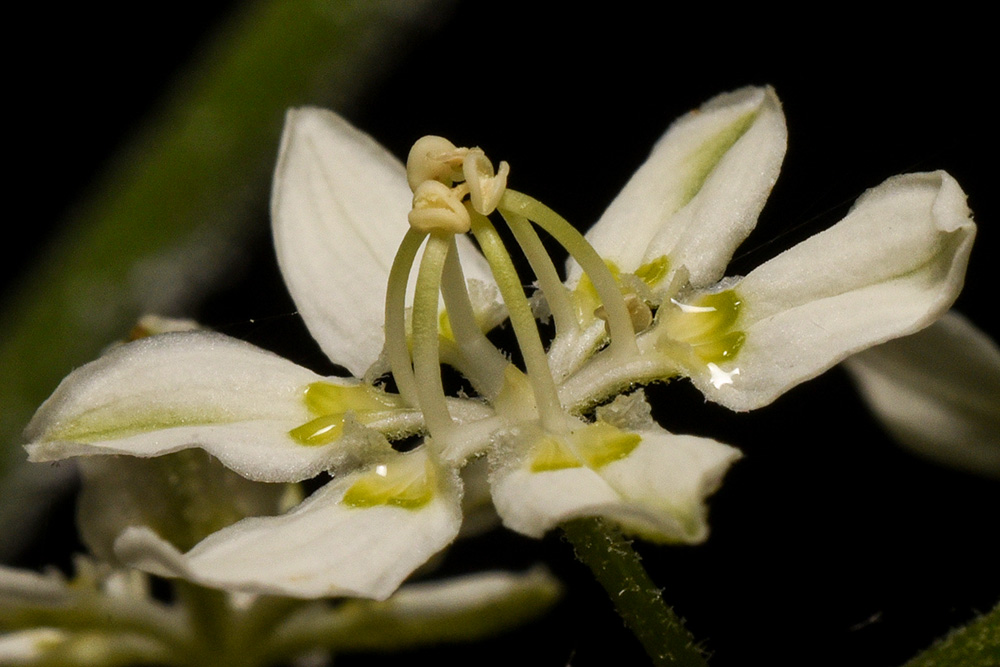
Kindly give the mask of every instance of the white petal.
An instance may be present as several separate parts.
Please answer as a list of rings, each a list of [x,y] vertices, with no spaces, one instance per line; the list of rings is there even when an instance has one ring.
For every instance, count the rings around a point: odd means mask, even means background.
[[[232,338],[209,332],[172,333],[143,339],[117,348],[70,374],[36,413],[26,431],[30,461],[51,461],[80,455],[115,454],[149,457],[198,446],[220,459],[227,467],[248,478],[260,481],[300,481],[328,468],[343,452],[336,442],[322,447],[297,444],[287,432],[316,417],[308,411],[302,394],[306,386],[315,381],[346,383],[338,378],[327,379],[271,353]]]
[[[958,314],[951,312],[921,332],[882,344],[846,359],[844,365],[853,377],[872,410],[897,440],[922,455],[969,471],[1000,477],[1000,347],[984,333]]]
[[[384,301],[390,266],[409,224],[407,218],[412,199],[402,164],[371,138],[328,110],[302,108],[288,111],[275,177],[271,205],[275,246],[281,269],[291,294],[309,330],[330,358],[360,378],[379,355],[383,348]],[[459,246],[466,277],[492,282],[486,262],[466,237],[460,237]],[[416,278],[411,276],[411,292]]]
[[[147,528],[130,528],[122,534],[115,546],[117,556],[130,565],[159,575],[182,577],[204,585],[238,591],[308,598],[350,596],[385,599],[417,568],[455,539],[461,523],[460,482],[453,470],[439,470],[439,489],[427,504],[414,509],[385,505],[360,508],[340,504],[343,497],[364,472],[344,476],[328,484],[284,516],[247,518],[215,533],[184,555]]]
[[[285,503],[295,486],[252,482],[225,468],[220,462],[201,452],[188,452],[182,456],[147,458],[107,456],[86,457],[80,460],[81,488],[77,503],[77,527],[82,541],[92,555],[103,561],[113,562],[113,543],[124,529],[134,525],[149,526],[161,534],[189,547],[219,525],[220,516],[231,522],[241,517],[279,514],[291,506]],[[177,512],[188,503],[181,521]],[[183,485],[176,482],[183,475]]]
[[[687,267],[692,285],[703,286],[719,280],[736,248],[751,231],[777,177],[786,147],[786,125],[779,101],[771,88],[747,88],[715,97],[699,109],[679,118],[656,144],[650,155],[586,237],[604,259],[614,261],[623,271],[633,271],[642,264],[667,254],[671,268]]]
[[[534,473],[525,461],[509,461],[495,472],[492,482],[494,502],[505,525],[515,531],[537,538],[566,521],[584,517],[604,517],[618,524],[627,532],[653,541],[695,543],[704,540],[708,531],[705,499],[717,489],[725,472],[741,455],[736,449],[706,438],[672,434],[655,426],[637,433],[643,439],[628,456],[596,469],[584,466]]]
[[[0,565],[0,606],[12,606],[62,603],[71,597],[70,589],[65,579],[55,573],[43,574]]]
[[[401,621],[426,620],[435,617],[449,618],[451,615],[478,610],[481,614],[494,615],[500,609],[516,600],[520,601],[519,608],[523,609],[527,600],[539,600],[553,601],[559,595],[560,583],[543,567],[536,567],[524,573],[497,571],[485,572],[451,578],[446,580],[425,582],[405,585],[380,608],[381,613],[390,613]]]
[[[2,664],[11,666],[20,665],[32,665],[39,664],[46,652],[72,637],[70,633],[52,628],[37,628],[4,634],[0,635],[0,660]]]
[[[871,346],[926,328],[948,309],[961,289],[975,230],[962,189],[947,173],[900,175],[865,193],[841,222],[762,265],[732,287],[743,301],[735,328],[747,336],[734,360],[719,364],[721,372],[730,373],[732,382],[715,387],[707,370],[691,377],[708,398],[738,411],[767,405],[790,387],[816,376],[848,356]]]

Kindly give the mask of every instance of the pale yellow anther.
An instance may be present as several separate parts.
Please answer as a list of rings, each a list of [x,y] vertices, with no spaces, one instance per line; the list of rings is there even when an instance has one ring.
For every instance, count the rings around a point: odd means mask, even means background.
[[[653,320],[652,310],[646,302],[635,294],[631,293],[623,294],[623,298],[635,332],[638,333],[643,331],[651,325]],[[599,318],[604,320],[606,328],[610,334],[610,327],[607,314],[604,306],[602,305],[595,310],[594,315]]]
[[[415,192],[420,185],[428,180],[437,181],[450,186],[453,182],[463,180],[462,171],[463,160],[469,149],[457,148],[452,142],[442,137],[429,135],[421,138],[413,146],[408,154],[406,166],[407,180],[411,190]]]
[[[495,173],[492,164],[480,148],[471,148],[464,158],[463,165],[464,176],[469,188],[470,201],[474,210],[483,215],[488,215],[496,208],[506,188],[509,166],[507,162],[501,162],[499,172]]]
[[[408,215],[409,224],[418,231],[427,233],[441,231],[453,234],[462,234],[470,230],[471,224],[469,213],[461,201],[461,195],[443,183],[435,180],[426,180],[418,185],[414,192],[413,207]]]

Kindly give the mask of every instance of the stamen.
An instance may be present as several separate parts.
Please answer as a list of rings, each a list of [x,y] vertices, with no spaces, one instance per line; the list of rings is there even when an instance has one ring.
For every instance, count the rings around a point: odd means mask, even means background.
[[[409,274],[417,253],[427,234],[410,228],[406,233],[398,249],[390,270],[386,294],[385,319],[385,351],[399,394],[413,407],[419,407],[417,387],[410,356],[405,323],[406,295]]]
[[[579,328],[577,317],[567,289],[560,279],[556,269],[536,232],[527,219],[514,213],[500,211],[515,237],[535,274],[553,317],[556,329],[556,336]]]
[[[429,180],[437,181],[449,186],[455,181],[462,180],[462,171],[463,159],[468,149],[458,149],[452,142],[442,137],[429,135],[423,137],[413,144],[408,155],[406,166],[407,180],[411,190],[415,192],[422,183]]]
[[[480,148],[472,148],[466,155],[463,162],[463,173],[469,188],[470,201],[474,210],[483,215],[488,215],[495,210],[506,188],[507,179],[509,174],[509,166],[507,162],[501,162],[499,172],[495,174],[492,164]]]
[[[455,241],[453,236],[445,262],[441,286],[452,334],[461,354],[462,372],[479,392],[488,398],[494,398],[502,388],[505,368],[509,363],[502,353],[489,341],[476,320],[459,259]]]
[[[519,277],[508,253],[494,227],[485,216],[474,214],[471,228],[489,264],[509,313],[510,320],[522,354],[542,423],[552,434],[565,431],[564,415],[530,304],[524,294]]]
[[[429,431],[437,439],[445,441],[444,435],[453,423],[446,403],[440,366],[438,315],[439,294],[443,269],[453,237],[436,231],[429,236],[420,265],[414,298],[412,322],[413,336],[413,365],[417,396]]]
[[[626,293],[623,296],[635,333],[640,333],[649,327],[652,323],[653,319],[652,310],[643,299],[632,293]],[[610,336],[610,325],[606,307],[602,305],[595,310],[594,315],[599,318],[604,320],[607,331]]]
[[[435,231],[445,232],[451,234],[462,234],[470,230],[470,217],[461,200],[461,195],[441,182],[434,180],[426,180],[417,187],[414,193],[412,208],[408,215],[410,226],[419,231],[429,233]]]
[[[611,337],[611,349],[631,356],[638,354],[632,322],[617,282],[598,254],[582,235],[563,218],[542,203],[522,193],[507,189],[504,194],[499,207],[502,212],[507,211],[526,217],[540,226],[568,251],[590,278],[606,309]]]

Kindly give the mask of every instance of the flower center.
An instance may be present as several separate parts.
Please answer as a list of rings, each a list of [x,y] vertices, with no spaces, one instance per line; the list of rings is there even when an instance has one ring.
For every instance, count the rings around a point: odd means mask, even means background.
[[[397,386],[406,403],[420,409],[432,439],[444,452],[454,448],[455,421],[450,412],[441,377],[442,349],[448,353],[448,363],[456,367],[509,425],[537,419],[547,432],[559,435],[571,431],[530,302],[506,245],[487,216],[499,212],[530,265],[555,321],[556,338],[579,339],[598,317],[605,320],[610,351],[623,357],[638,354],[634,333],[651,325],[652,312],[643,300],[623,290],[603,261],[575,228],[544,205],[506,187],[510,167],[503,161],[496,173],[491,162],[479,148],[459,148],[444,138],[429,136],[416,142],[407,159],[407,180],[415,196],[409,216],[410,228],[400,246],[390,274],[386,305],[386,355]],[[524,362],[523,373],[486,337],[461,268],[455,236],[470,230],[482,250],[499,291]],[[585,316],[578,311],[578,298],[565,285],[534,227],[541,227],[583,267],[588,285],[587,301],[593,306]],[[406,308],[407,280],[423,246],[409,319]],[[654,278],[661,269],[651,264],[647,272]],[[442,299],[447,312],[438,311]],[[507,411],[501,406],[518,406]]]
[[[491,428],[514,429],[538,439],[538,465],[551,470],[563,447],[577,464],[598,467],[628,454],[635,445],[628,436],[572,418],[561,402],[558,383],[601,347],[611,363],[632,361],[640,356],[635,333],[652,327],[651,288],[668,273],[669,264],[664,256],[625,276],[605,263],[577,230],[545,205],[506,187],[510,167],[503,161],[497,171],[481,149],[457,147],[445,138],[430,136],[417,141],[407,159],[407,180],[414,194],[408,229],[393,260],[386,292],[384,356],[400,394],[393,395],[367,384],[345,386],[324,382],[309,385],[303,397],[314,418],[289,432],[302,445],[324,445],[339,439],[350,420],[393,438],[406,415],[420,416],[434,455],[456,462],[481,451],[489,436],[475,424],[484,410],[493,417]],[[463,274],[456,236],[471,231],[489,266],[523,359],[523,371],[486,337],[486,330],[499,322],[481,315],[494,305],[478,303]],[[513,260],[501,236],[487,216],[499,212],[528,263],[555,324],[552,361],[540,334],[536,314]],[[466,378],[483,401],[476,403],[478,416],[470,420],[466,404],[447,397],[440,371],[443,359]],[[565,286],[535,227],[540,227],[583,268],[583,277],[575,289]],[[345,496],[345,504],[369,503],[354,497],[382,498],[384,488],[404,498],[397,477],[382,479],[375,468],[369,470],[355,493]],[[418,266],[410,310],[406,309],[408,281],[415,262]],[[573,358],[564,364],[559,351],[569,349]]]

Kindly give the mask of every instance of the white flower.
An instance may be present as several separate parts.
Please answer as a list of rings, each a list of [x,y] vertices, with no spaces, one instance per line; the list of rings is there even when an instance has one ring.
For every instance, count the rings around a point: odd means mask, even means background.
[[[929,327],[913,335],[897,339],[850,357],[844,363],[874,413],[897,440],[922,456],[979,474],[1000,477],[1000,349],[996,342],[958,313],[950,312]]]
[[[520,573],[493,571],[404,586],[386,601],[354,600],[332,606],[325,601],[293,600],[236,594],[215,600],[213,623],[206,625],[188,595],[166,604],[151,597],[149,576],[134,570],[117,570],[78,556],[72,579],[53,572],[42,574],[0,566],[0,665],[38,665],[155,664],[159,665],[222,664],[286,664],[309,649],[337,652],[398,649],[451,641],[467,641],[512,627],[545,612],[561,595],[559,583],[542,567]]]
[[[686,375],[711,399],[735,409],[756,408],[854,352],[927,325],[946,309],[959,291],[974,230],[960,188],[944,173],[899,176],[868,192],[842,222],[739,279],[720,280],[733,251],[752,228],[780,167],[785,145],[784,118],[772,90],[750,88],[719,97],[675,123],[586,239],[539,202],[505,187],[509,168],[502,163],[497,174],[479,149],[463,149],[434,136],[417,142],[405,169],[378,145],[330,112],[304,108],[289,112],[272,197],[275,242],[283,274],[307,326],[330,358],[362,380],[323,377],[242,342],[205,332],[168,334],[124,346],[71,374],[39,411],[28,429],[30,458],[37,461],[96,454],[158,455],[198,446],[244,477],[263,482],[292,482],[333,471],[333,480],[281,517],[251,517],[217,531],[184,554],[146,526],[130,526],[114,541],[117,558],[138,568],[225,588],[305,597],[351,595],[385,598],[417,567],[455,538],[461,524],[462,466],[487,455],[493,501],[506,526],[534,537],[574,517],[602,516],[650,540],[696,542],[707,535],[704,500],[740,453],[710,439],[672,435],[653,422],[641,391],[593,408],[640,383]],[[507,251],[485,215],[496,209],[504,217],[534,270],[544,298],[533,313]],[[524,371],[512,364],[484,335],[507,311],[524,360]],[[573,258],[568,285],[562,284],[529,219],[567,248]],[[446,397],[439,370],[442,361],[460,370],[478,396]],[[552,314],[557,334],[546,351],[534,320],[539,307]],[[387,442],[426,435],[414,451],[398,453]],[[376,383],[390,370],[399,394]],[[460,233],[470,228],[486,258]]]

